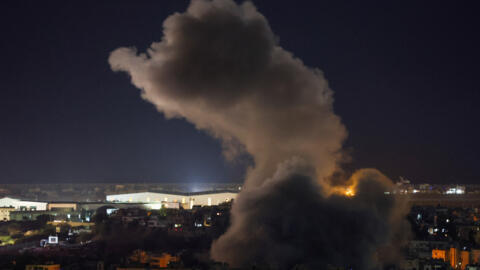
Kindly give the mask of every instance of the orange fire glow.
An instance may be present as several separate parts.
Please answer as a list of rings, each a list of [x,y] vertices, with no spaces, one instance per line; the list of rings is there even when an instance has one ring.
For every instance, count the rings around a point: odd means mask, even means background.
[[[346,187],[344,193],[344,195],[350,197],[355,196],[355,192],[353,188],[354,187]]]
[[[332,194],[342,195],[347,197],[351,197],[355,196],[355,185],[352,185],[348,186],[339,186],[331,187],[330,192]]]

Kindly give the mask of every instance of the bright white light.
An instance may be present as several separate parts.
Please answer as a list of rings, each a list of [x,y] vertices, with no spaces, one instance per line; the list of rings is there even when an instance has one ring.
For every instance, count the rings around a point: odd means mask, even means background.
[[[110,208],[106,210],[107,215],[110,215],[119,209],[114,208]]]
[[[148,204],[145,204],[146,207],[153,210],[157,210],[162,209],[162,204],[160,203],[152,203]]]
[[[49,236],[48,239],[48,243],[51,244],[58,244],[58,236]]]
[[[451,188],[447,190],[446,193],[447,194],[455,194],[456,193],[456,189],[455,188]]]
[[[444,193],[449,194],[464,194],[465,192],[465,187],[461,186],[458,186],[454,188],[450,188]]]

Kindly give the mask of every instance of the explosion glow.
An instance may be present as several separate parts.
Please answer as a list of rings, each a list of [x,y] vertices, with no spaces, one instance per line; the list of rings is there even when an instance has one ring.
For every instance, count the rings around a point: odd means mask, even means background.
[[[350,197],[354,196],[355,194],[355,193],[352,187],[347,187],[344,192],[344,195]]]
[[[336,195],[344,196],[349,197],[354,197],[356,193],[356,183],[354,183],[354,184],[342,186],[335,186],[327,188],[327,189],[329,192],[327,196]]]

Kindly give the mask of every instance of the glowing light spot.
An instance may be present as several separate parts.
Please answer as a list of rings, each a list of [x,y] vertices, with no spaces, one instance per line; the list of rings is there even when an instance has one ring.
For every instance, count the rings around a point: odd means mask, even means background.
[[[353,188],[351,187],[347,187],[344,192],[344,195],[350,197],[351,197],[355,196],[355,192]]]

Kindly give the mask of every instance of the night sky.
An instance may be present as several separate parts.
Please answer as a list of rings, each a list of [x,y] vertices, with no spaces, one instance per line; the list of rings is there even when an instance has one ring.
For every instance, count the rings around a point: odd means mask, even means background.
[[[189,1],[10,1],[2,3],[0,10],[0,70],[0,183],[85,182],[242,182],[246,162],[226,163],[222,157],[220,143],[183,120],[167,120],[149,103],[141,99],[139,90],[134,87],[126,74],[112,72],[107,61],[110,51],[122,46],[135,46],[142,52],[154,41],[161,40],[163,19],[174,12],[183,12]],[[453,1],[443,4],[439,1],[381,1],[369,3],[334,1],[253,1],[259,10],[266,16],[282,47],[292,52],[309,66],[321,68],[335,93],[335,112],[340,115],[349,132],[345,147],[353,159],[346,169],[375,167],[393,179],[403,176],[417,183],[476,183],[480,178],[480,146],[479,107],[480,95],[478,79],[480,48],[478,8],[464,1]]]

